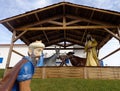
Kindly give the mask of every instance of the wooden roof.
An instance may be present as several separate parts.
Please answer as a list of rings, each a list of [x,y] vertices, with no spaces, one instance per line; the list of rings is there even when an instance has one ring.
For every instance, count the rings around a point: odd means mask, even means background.
[[[21,34],[22,36],[19,38],[28,45],[30,43],[36,40],[42,40],[44,44],[45,42],[46,47],[54,44],[57,45],[63,46],[65,48],[72,45],[77,44],[83,46],[84,46],[86,39],[86,35],[89,33],[97,40],[99,45],[98,47],[99,49],[118,32],[118,30],[120,23],[120,13],[107,10],[100,9],[96,8],[79,5],[68,2],[61,2],[56,4],[55,4],[42,8],[28,12],[12,17],[2,20],[0,22],[2,24],[11,31],[11,32],[16,31],[16,35],[18,38]],[[120,38],[116,36],[115,37],[120,40]],[[60,43],[63,42],[63,44]]]

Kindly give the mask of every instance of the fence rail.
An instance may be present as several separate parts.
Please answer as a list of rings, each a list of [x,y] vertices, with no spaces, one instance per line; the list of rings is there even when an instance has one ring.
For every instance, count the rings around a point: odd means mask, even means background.
[[[77,78],[92,79],[120,79],[120,67],[39,67],[38,69],[37,67],[34,75],[33,78],[43,78],[41,79],[50,78]]]

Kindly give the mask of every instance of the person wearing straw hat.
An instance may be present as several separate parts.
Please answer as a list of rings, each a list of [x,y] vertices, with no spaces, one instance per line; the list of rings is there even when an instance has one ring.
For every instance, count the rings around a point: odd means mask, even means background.
[[[92,37],[90,34],[88,34],[86,39],[85,50],[86,54],[87,52],[86,56],[87,60],[86,58],[86,66],[99,66],[98,57],[97,56],[97,52],[96,48],[98,44],[96,40],[93,38]]]
[[[31,91],[30,85],[32,77],[33,77],[34,71],[36,65],[38,60],[39,60],[41,55],[42,55],[43,50],[45,47],[45,45],[41,42],[43,41],[37,41],[33,42],[29,45],[28,50],[28,54],[29,56],[23,58],[22,61],[23,59],[28,60],[25,64],[23,64],[19,71],[18,76],[17,76],[15,84],[12,90],[13,91]]]

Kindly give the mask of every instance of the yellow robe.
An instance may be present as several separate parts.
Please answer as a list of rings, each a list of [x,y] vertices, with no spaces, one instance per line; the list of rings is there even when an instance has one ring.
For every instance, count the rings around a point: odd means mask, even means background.
[[[99,64],[97,54],[96,47],[98,43],[97,42],[95,39],[92,39],[92,42],[90,39],[85,46],[85,51],[87,52],[87,56],[85,57],[87,57],[86,66],[99,66]]]

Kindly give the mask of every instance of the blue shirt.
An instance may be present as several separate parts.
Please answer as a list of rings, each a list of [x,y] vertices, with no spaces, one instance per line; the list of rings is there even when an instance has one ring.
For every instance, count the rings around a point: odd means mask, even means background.
[[[18,85],[19,82],[31,79],[33,76],[35,67],[34,66],[32,62],[32,59],[29,57],[26,57],[22,58],[29,61],[22,65],[22,66],[18,74],[18,76],[13,87],[12,91],[19,91],[19,83]],[[22,60],[21,59],[21,61],[22,61]]]

